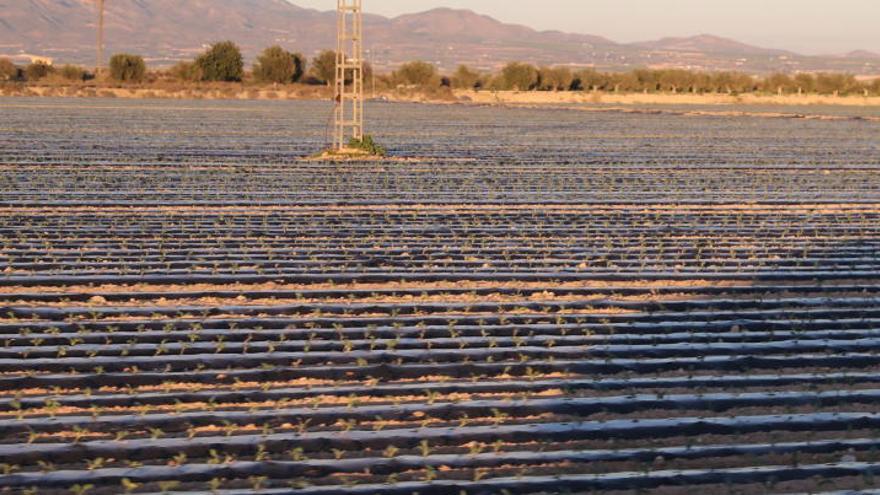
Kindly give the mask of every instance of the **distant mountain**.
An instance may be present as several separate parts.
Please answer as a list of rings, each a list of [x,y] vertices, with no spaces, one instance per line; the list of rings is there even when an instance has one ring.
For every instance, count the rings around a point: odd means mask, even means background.
[[[880,59],[880,53],[873,52],[864,50],[858,50],[847,53],[845,56],[846,58],[850,58],[866,60],[875,59]]]
[[[734,40],[707,34],[689,37],[669,37],[658,40],[631,44],[631,46],[656,51],[667,51],[696,52],[716,54],[733,54],[739,56],[747,55],[758,56],[796,55],[791,52],[781,50],[762,48],[742,43]]]
[[[509,24],[466,10],[442,8],[393,18],[365,15],[368,55],[379,69],[393,68],[408,60],[422,59],[451,71],[460,62],[484,69],[496,68],[507,61],[520,60],[540,64],[565,64],[596,67],[605,70],[623,70],[639,67],[676,67],[700,70],[741,70],[750,72],[839,70],[863,74],[880,74],[880,61],[874,53],[856,52],[846,57],[810,57],[780,50],[761,48],[710,35],[623,44],[597,36],[549,31],[538,31],[525,26]],[[160,65],[194,57],[209,43],[224,39],[237,41],[250,61],[265,47],[275,43],[310,56],[335,45],[335,13],[302,8],[283,0],[107,0],[107,53],[128,52],[143,54],[151,64]],[[95,37],[95,0],[0,0],[0,54],[49,56],[59,62],[93,63]]]
[[[284,0],[106,0],[106,43],[108,53],[128,51],[143,54],[157,61],[164,62],[190,57],[201,50],[206,43],[226,38],[238,41],[252,54],[259,46],[274,42],[293,44],[300,33],[305,37],[313,37],[324,31],[322,39],[329,39],[335,28],[331,16],[295,6]],[[12,48],[28,53],[45,54],[62,61],[91,62],[94,51],[96,21],[95,0],[0,0],[0,9],[4,22],[0,26],[0,51],[8,52]]]

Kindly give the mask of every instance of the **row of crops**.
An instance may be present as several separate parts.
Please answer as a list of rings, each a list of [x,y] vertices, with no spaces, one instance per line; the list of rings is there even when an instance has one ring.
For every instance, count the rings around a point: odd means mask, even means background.
[[[7,99],[0,143],[0,494],[529,494],[533,493],[684,494],[697,489],[720,494],[878,493],[880,469],[880,207],[876,123],[856,120],[812,121],[377,104],[370,111],[394,152],[416,156],[412,162],[347,165],[307,163],[296,160],[324,140],[323,103],[127,102]]]

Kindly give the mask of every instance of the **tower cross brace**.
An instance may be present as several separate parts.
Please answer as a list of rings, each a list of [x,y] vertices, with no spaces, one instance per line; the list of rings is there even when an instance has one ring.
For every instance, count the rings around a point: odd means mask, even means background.
[[[349,138],[363,139],[364,131],[364,80],[362,0],[338,0],[337,17],[337,40],[335,86],[335,129],[333,146],[337,151],[347,148]]]

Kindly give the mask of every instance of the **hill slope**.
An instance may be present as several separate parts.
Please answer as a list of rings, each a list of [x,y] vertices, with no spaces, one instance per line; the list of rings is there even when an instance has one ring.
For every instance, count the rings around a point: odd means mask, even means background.
[[[525,60],[541,64],[566,64],[593,65],[603,69],[624,69],[643,66],[669,66],[709,70],[739,69],[754,72],[777,70],[845,70],[860,73],[880,73],[880,61],[868,56],[832,57],[806,57],[787,52],[756,47],[709,35],[626,44],[620,44],[598,36],[534,30],[528,27],[503,23],[471,11],[442,8],[394,18],[370,15],[365,18],[370,56],[380,68],[394,67],[407,60],[422,59],[435,63],[448,71],[461,62],[488,69],[510,60]],[[240,44],[248,58],[252,58],[263,48],[274,43],[310,55],[335,45],[335,13],[302,8],[282,0],[107,0],[107,53],[127,51],[145,55],[155,65],[193,57],[209,42],[230,38]],[[0,0],[0,53],[9,55],[25,53],[49,56],[61,62],[91,63],[94,55],[95,23],[95,0]]]

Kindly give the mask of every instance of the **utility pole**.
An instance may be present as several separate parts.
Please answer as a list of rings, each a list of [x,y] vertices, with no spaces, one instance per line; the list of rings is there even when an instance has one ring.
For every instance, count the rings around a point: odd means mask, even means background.
[[[339,151],[346,149],[350,138],[363,140],[364,132],[364,80],[362,0],[338,0],[337,19],[337,38],[335,96],[336,101],[334,148]],[[350,79],[350,84],[347,84],[346,78]]]
[[[105,0],[97,0],[98,19],[97,20],[97,40],[96,61],[95,72],[96,78],[102,68],[104,63],[104,4]]]

